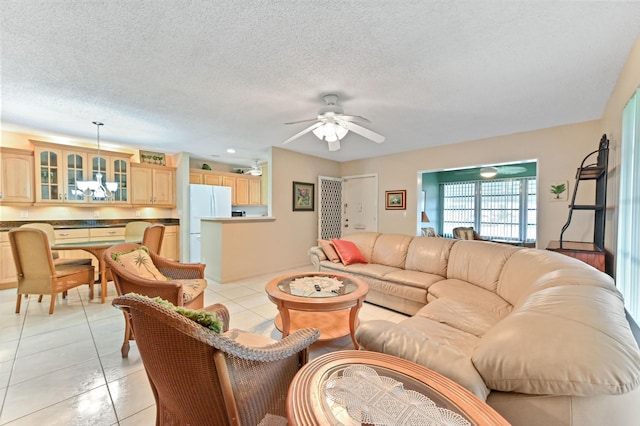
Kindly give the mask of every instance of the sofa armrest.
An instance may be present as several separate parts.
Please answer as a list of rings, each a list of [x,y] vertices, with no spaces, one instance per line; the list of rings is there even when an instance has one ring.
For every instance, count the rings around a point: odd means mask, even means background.
[[[429,368],[461,385],[484,401],[491,392],[471,362],[471,354],[460,351],[456,347],[437,340],[418,330],[384,320],[373,320],[364,322],[357,328],[355,336],[361,350],[369,350],[399,357]]]
[[[329,260],[320,246],[314,246],[309,249],[308,254],[312,263],[317,271],[320,271],[320,262],[324,260]]]

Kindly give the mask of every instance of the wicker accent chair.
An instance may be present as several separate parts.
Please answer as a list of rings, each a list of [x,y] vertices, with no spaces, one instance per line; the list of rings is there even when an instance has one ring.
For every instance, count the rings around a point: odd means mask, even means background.
[[[69,265],[73,264],[78,265],[92,265],[92,258],[63,258],[59,257],[58,251],[54,250],[52,252],[52,257],[56,266],[61,265]],[[55,231],[52,225],[48,223],[29,223],[19,226],[22,228],[28,228],[39,229],[45,232],[47,236],[50,246],[55,244]]]
[[[144,229],[144,232],[142,240],[142,245],[146,246],[149,250],[149,251],[159,255],[162,246],[165,230],[165,226],[161,224],[154,224]]]
[[[112,253],[131,251],[141,246],[136,243],[123,243],[112,246],[105,251],[104,258],[107,266],[110,270],[118,296],[130,293],[135,293],[150,297],[160,297],[177,306],[183,306],[190,309],[202,309],[204,304],[204,290],[185,304],[184,289],[184,280],[204,279],[205,264],[186,264],[173,261],[162,257],[150,251],[150,256],[155,267],[165,276],[172,279],[169,281],[158,281],[143,278],[127,270],[112,258]],[[130,324],[128,315],[125,314],[125,335],[121,351],[123,359],[128,356],[129,348],[129,341],[135,339]]]
[[[488,241],[483,238],[475,231],[473,227],[457,227],[452,230],[453,237],[457,239],[470,240],[475,240]]]
[[[55,265],[46,232],[40,229],[20,227],[9,231],[10,244],[16,268],[18,286],[17,291],[16,313],[20,313],[22,295],[39,294],[38,302],[41,303],[44,294],[51,295],[49,314],[53,315],[57,294],[61,293],[65,298],[68,290],[87,283],[90,289],[90,298],[93,299],[94,267],[90,264],[86,265],[78,264]]]
[[[279,341],[274,341],[261,336],[256,337],[269,340],[267,345],[249,346],[234,339],[228,330],[228,312],[223,305],[213,305],[207,309],[217,313],[224,322],[223,334],[219,334],[188,319],[152,301],[136,296],[125,295],[114,299],[113,305],[129,314],[137,339],[137,344],[156,402],[156,425],[252,425],[285,424],[287,390],[296,372],[308,361],[308,347],[319,338],[319,331],[313,328],[301,329]]]

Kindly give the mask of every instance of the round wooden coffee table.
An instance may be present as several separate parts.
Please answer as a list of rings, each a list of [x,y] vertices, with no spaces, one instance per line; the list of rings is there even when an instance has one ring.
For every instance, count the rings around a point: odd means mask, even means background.
[[[308,272],[284,275],[274,278],[266,285],[265,290],[270,300],[276,304],[279,312],[275,319],[275,325],[282,333],[284,337],[301,328],[314,327],[319,329],[321,333],[319,340],[330,340],[339,338],[350,334],[355,348],[359,348],[355,338],[355,330],[358,324],[358,313],[368,292],[368,284],[361,279],[343,274],[320,272]],[[313,283],[317,281],[318,287],[314,288]]]
[[[337,381],[346,378],[343,374],[347,368],[364,366],[375,371],[377,375],[388,383],[394,381],[401,383],[404,390],[416,392],[430,399],[441,412],[447,412],[465,424],[476,425],[509,426],[509,423],[492,408],[463,387],[443,376],[425,367],[397,357],[376,352],[347,350],[328,353],[313,360],[302,367],[291,382],[287,397],[287,416],[290,425],[361,425],[359,421],[352,418],[347,408],[331,399],[328,389]],[[400,414],[397,404],[389,404],[397,394],[397,386],[389,392],[391,396],[386,399],[381,397],[366,407],[366,412],[370,413],[378,409],[391,416]],[[358,384],[347,388],[353,400],[364,399],[372,394],[358,395]]]

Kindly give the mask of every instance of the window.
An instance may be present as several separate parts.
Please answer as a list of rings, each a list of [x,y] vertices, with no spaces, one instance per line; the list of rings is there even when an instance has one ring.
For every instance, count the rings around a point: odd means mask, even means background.
[[[446,183],[441,184],[443,231],[445,236],[452,237],[452,230],[456,227],[472,227],[485,238],[532,242],[536,241],[536,179],[532,177],[527,178],[483,180],[462,182]]]
[[[616,255],[616,282],[625,299],[625,306],[633,318],[637,319],[640,315],[640,178],[640,88],[625,107],[623,114],[621,152],[620,179],[620,194],[618,214],[618,235]]]

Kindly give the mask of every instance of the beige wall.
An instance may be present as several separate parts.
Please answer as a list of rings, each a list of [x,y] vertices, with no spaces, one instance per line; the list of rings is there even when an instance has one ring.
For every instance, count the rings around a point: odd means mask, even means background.
[[[531,160],[538,160],[538,247],[545,248],[549,240],[557,240],[568,213],[567,202],[549,201],[547,191],[550,185],[559,181],[569,181],[569,191],[573,190],[576,169],[585,155],[597,148],[600,137],[600,121],[582,123],[539,130],[431,148],[382,157],[343,163],[341,169],[342,175],[353,175],[378,172],[379,182],[379,231],[416,235],[417,213],[417,190],[420,186],[418,179],[421,172],[508,162]],[[571,226],[565,235],[566,240],[588,241],[593,239],[593,213],[577,212]],[[384,191],[407,189],[407,211],[384,210]],[[588,185],[580,186],[580,192],[593,199],[594,189]],[[386,143],[394,143],[391,138]]]

